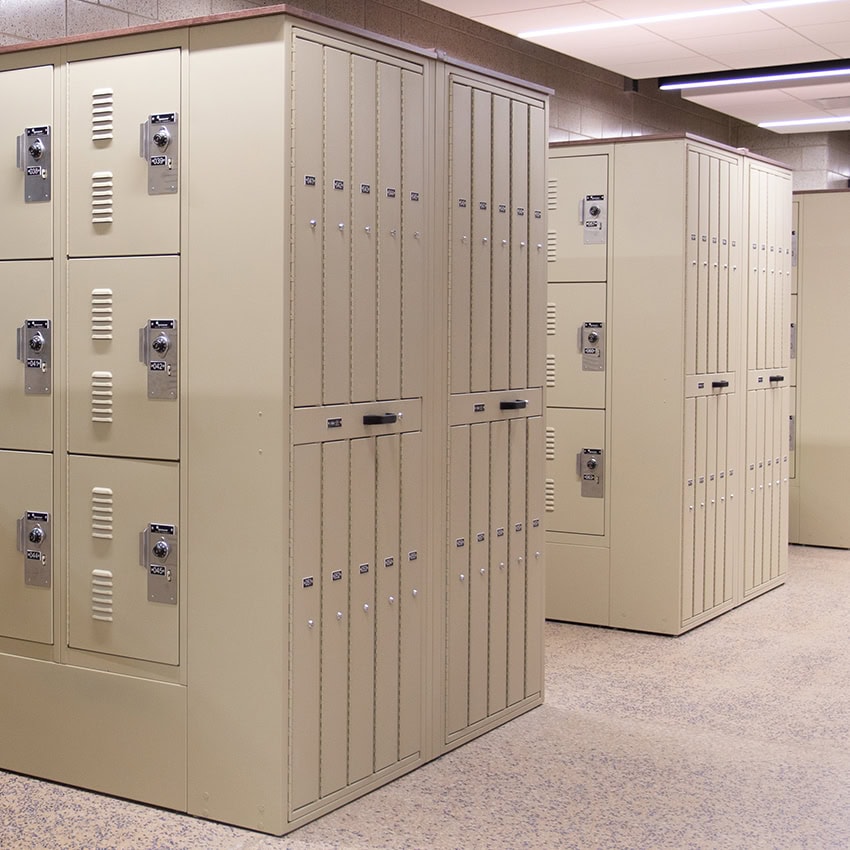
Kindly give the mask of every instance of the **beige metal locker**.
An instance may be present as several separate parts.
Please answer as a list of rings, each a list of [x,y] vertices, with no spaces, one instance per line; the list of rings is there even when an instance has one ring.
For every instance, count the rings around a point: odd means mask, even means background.
[[[0,448],[50,452],[53,447],[53,430],[54,386],[58,363],[55,353],[58,340],[54,339],[55,326],[53,304],[53,262],[43,261],[0,262],[0,297],[4,306],[0,318],[0,338],[4,340],[4,356],[0,364],[0,408],[3,412],[0,422]]]
[[[54,512],[52,456],[48,454],[1,451],[0,456],[0,476],[5,483],[0,510],[0,561],[4,567],[0,571],[0,637],[9,639],[47,644],[53,644],[54,599],[56,588],[54,560],[59,547],[54,535],[55,516]]]

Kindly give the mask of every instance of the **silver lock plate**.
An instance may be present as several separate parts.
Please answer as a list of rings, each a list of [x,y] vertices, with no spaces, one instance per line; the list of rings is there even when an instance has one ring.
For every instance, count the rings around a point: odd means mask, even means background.
[[[179,354],[177,321],[173,319],[151,319],[144,328],[140,329],[140,361],[146,365],[148,377],[148,390],[147,394],[149,399],[176,400],[178,395],[178,370]]]
[[[176,194],[178,188],[179,141],[178,130],[178,118],[176,113],[156,113],[149,116],[147,121],[141,125],[140,155],[146,160],[148,169],[148,195]]]
[[[172,605],[177,604],[178,595],[179,561],[178,539],[176,526],[168,524],[152,523],[140,534],[140,562],[147,572],[147,601]]]
[[[51,197],[52,169],[51,127],[46,125],[25,128],[24,133],[17,138],[18,148],[17,165],[24,173],[24,203],[40,203],[50,201]]]
[[[27,319],[17,332],[17,357],[24,365],[24,390],[26,395],[50,395],[52,386],[52,336],[50,319]]]
[[[795,360],[797,357],[797,326],[796,322],[790,322],[790,359]]]
[[[583,244],[605,244],[607,239],[607,202],[605,194],[590,194],[584,196],[581,203],[580,220],[583,227]]]
[[[605,370],[605,330],[603,322],[584,322],[580,330],[580,342],[582,358],[582,371],[600,372]]]
[[[52,571],[50,555],[50,516],[49,512],[27,511],[22,519],[18,519],[18,549],[24,556],[24,584],[33,587],[50,588],[52,581]]]
[[[594,448],[582,448],[577,457],[578,472],[581,483],[581,496],[585,498],[603,498],[604,492],[604,453],[602,449]]]

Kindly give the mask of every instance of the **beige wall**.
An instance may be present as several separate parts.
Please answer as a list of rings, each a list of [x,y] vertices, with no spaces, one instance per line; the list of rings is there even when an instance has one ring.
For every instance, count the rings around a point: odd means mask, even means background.
[[[678,94],[659,93],[653,81],[641,81],[636,92],[621,76],[553,52],[457,16],[418,0],[298,0],[297,7],[417,45],[439,48],[449,55],[553,88],[555,92],[551,102],[550,137],[552,141],[625,136],[659,132],[687,131],[724,143],[745,147],[790,165],[795,170],[794,189],[846,188],[850,174],[850,134],[845,132],[784,135],[775,134],[681,100]],[[151,23],[273,5],[269,2],[242,0],[24,0],[0,0],[0,44],[12,44]]]

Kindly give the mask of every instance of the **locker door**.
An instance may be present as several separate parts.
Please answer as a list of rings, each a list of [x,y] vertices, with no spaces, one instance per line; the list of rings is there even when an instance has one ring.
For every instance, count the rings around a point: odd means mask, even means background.
[[[607,278],[607,218],[603,221],[602,238],[597,235],[599,228],[588,229],[583,219],[595,223],[596,219],[590,215],[585,199],[591,195],[603,195],[607,202],[608,192],[608,156],[603,154],[589,156],[563,157],[554,156],[549,159],[548,246],[548,279],[552,282],[604,282]]]
[[[540,386],[545,370],[545,340],[542,333],[545,320],[545,301],[547,273],[546,226],[544,215],[544,178],[546,163],[546,130],[544,109],[531,107],[529,113],[529,297],[528,305],[529,317],[528,386]]]
[[[738,337],[730,338],[729,331],[730,309],[735,309],[730,302],[730,170],[736,166],[724,160],[720,162],[718,210],[718,304],[718,325],[717,329],[718,347],[717,372],[725,372],[735,368],[737,364],[735,360],[730,360],[729,346],[732,341],[737,343]]]
[[[492,423],[490,428],[490,612],[489,671],[489,716],[507,707],[508,633],[508,592],[509,586],[508,569],[509,467],[507,462],[509,447],[509,424],[506,420]]]
[[[715,586],[718,576],[717,551],[716,547],[717,537],[718,511],[717,472],[718,466],[718,441],[721,435],[720,416],[720,397],[710,396],[705,399],[707,405],[706,474],[706,504],[705,553],[703,610],[708,611],[715,606]]]
[[[376,438],[377,468],[376,539],[377,548],[375,670],[375,768],[376,772],[398,761],[399,710],[400,558],[400,516],[398,495],[401,491],[400,438],[397,434]]]
[[[509,426],[509,473],[508,586],[508,705],[513,705],[525,697],[526,608],[527,604],[526,523],[528,504],[527,477],[527,425],[525,419],[512,419]],[[492,460],[497,463],[502,459],[497,457]]]
[[[53,85],[54,67],[46,65],[31,68],[10,70],[0,73],[0,101],[3,105],[3,113],[0,117],[0,142],[2,146],[4,167],[0,171],[0,207],[3,211],[3,226],[0,230],[0,259],[22,259],[49,258],[53,256],[53,205],[51,200],[26,202],[25,172],[17,166],[15,154],[18,136],[24,136],[27,129],[50,127],[50,169],[45,182],[51,183],[55,174],[61,173],[61,165],[56,169],[58,157],[52,150],[54,123]],[[44,161],[44,154],[39,158]]]
[[[179,123],[181,88],[181,52],[176,49],[71,62],[69,66],[69,161],[69,256],[171,254],[179,252],[179,179],[172,191],[149,195],[149,167],[140,154],[140,125],[149,123],[151,115],[175,114]],[[180,160],[178,122],[170,131],[176,138],[160,152],[166,156],[168,170],[179,172]]]
[[[529,147],[528,127],[529,108],[526,104],[514,101],[511,105],[511,191],[512,216],[510,306],[510,387],[519,389],[527,386],[528,374],[529,329],[528,324],[529,242],[528,191],[529,167],[528,161]]]
[[[6,483],[0,497],[0,636],[46,644],[53,644],[53,607],[54,587],[53,554],[56,549],[53,542],[53,507],[52,456],[47,454],[4,452],[0,453],[0,480]]]
[[[290,754],[290,811],[294,811],[319,799],[321,691],[321,595],[319,570],[321,563],[321,492],[322,470],[321,444],[295,446],[293,465],[292,540],[290,685],[291,705],[289,738]]]
[[[696,527],[697,505],[696,473],[697,463],[696,459],[697,445],[697,398],[686,398],[684,402],[684,433],[683,532],[682,557],[682,623],[686,622],[695,615],[694,580],[696,561]]]
[[[756,557],[757,548],[756,519],[758,502],[757,495],[758,484],[757,479],[758,456],[757,423],[758,400],[761,395],[760,391],[748,391],[746,395],[746,421],[744,487],[745,491],[744,526],[744,552],[743,557],[744,579],[744,594],[748,594],[755,585]]]
[[[687,375],[697,374],[697,358],[698,338],[697,331],[698,297],[700,277],[700,200],[699,183],[701,154],[696,150],[689,149],[687,156],[686,229],[687,235],[687,258],[685,282],[685,367]]]
[[[707,481],[708,399],[704,397],[696,398],[695,509],[694,583],[694,614],[701,614],[705,609],[706,541],[707,519]]]
[[[740,444],[742,403],[745,404],[746,394],[733,393],[727,396],[727,428],[725,476],[725,571],[723,603],[732,601],[736,590],[736,586],[740,587],[741,577],[740,573],[742,553],[739,541],[740,524],[744,518],[745,504],[741,500],[746,494],[746,457]]]
[[[710,282],[710,236],[709,231],[711,227],[710,213],[711,189],[711,158],[701,153],[700,158],[698,192],[699,203],[698,226],[698,255],[696,369],[697,374],[705,374],[708,370],[708,353]]]
[[[790,387],[780,390],[782,398],[779,416],[782,425],[779,436],[779,445],[777,454],[782,457],[782,464],[781,471],[776,476],[781,482],[780,498],[779,537],[779,554],[777,572],[779,576],[787,574],[789,533],[790,463],[790,450],[788,449],[790,441],[790,412],[793,408],[793,392]]]
[[[74,453],[99,454],[140,458],[177,459],[179,451],[179,260],[175,257],[81,259],[69,261],[68,354],[69,394],[69,450]],[[150,332],[143,346],[139,333],[160,322],[174,322],[174,328]],[[223,353],[227,348],[227,329],[222,328]],[[164,336],[166,349],[156,349],[160,338]],[[141,360],[142,350],[150,360],[150,367]]]
[[[176,463],[93,457],[70,456],[69,461],[69,606],[68,645],[75,649],[175,665],[179,664],[179,618],[181,582],[179,561],[170,560],[179,549],[179,469]],[[170,553],[167,560],[157,561],[152,552],[144,552],[141,536],[148,529],[152,538],[163,536]],[[166,537],[161,532],[167,526],[175,533]]]
[[[547,529],[553,531],[598,535],[605,534],[605,411],[550,408],[547,411],[551,459],[546,464],[546,477],[549,482],[549,496]],[[584,478],[587,474],[598,475],[597,482]],[[600,458],[603,472],[603,476],[598,476]],[[588,468],[588,462],[596,465]]]
[[[461,730],[468,725],[469,670],[469,629],[470,511],[471,483],[470,468],[471,460],[470,425],[461,425],[450,428],[449,530],[447,584],[447,697],[446,731],[450,735]]]
[[[728,452],[728,433],[735,425],[729,418],[729,395],[722,395],[714,399],[716,408],[716,448],[713,469],[715,491],[713,495],[714,503],[713,539],[714,585],[712,589],[712,607],[722,604],[725,600],[725,591],[728,580],[728,566],[726,562],[726,471]]]
[[[769,403],[772,410],[770,433],[770,455],[769,459],[772,463],[770,470],[772,490],[771,495],[771,551],[769,579],[776,579],[780,572],[780,564],[782,548],[787,546],[787,530],[783,514],[785,500],[783,493],[783,475],[788,464],[782,459],[787,458],[787,390],[783,388],[770,391]]]
[[[51,451],[53,442],[53,377],[56,373],[55,342],[51,336],[55,331],[53,319],[53,265],[51,261],[0,262],[0,301],[4,305],[0,314],[0,337],[3,353],[0,368],[0,448],[39,451]],[[49,327],[42,331],[26,328],[27,321],[41,324],[48,321]],[[38,350],[39,340],[46,337],[45,331],[50,331],[49,348]],[[29,341],[35,339],[32,346]]]
[[[491,288],[492,307],[491,330],[493,340],[502,342],[491,346],[491,390],[506,390],[509,385],[509,347],[506,343],[510,335],[510,153],[508,144],[493,144],[492,155],[492,242],[493,246]],[[510,102],[506,97],[494,96],[492,105],[493,119],[492,133],[495,140],[506,139],[510,134]]]
[[[606,288],[604,283],[570,284],[548,284],[547,332],[549,361],[547,379],[547,404],[552,407],[589,408],[605,408],[605,346]]]
[[[718,353],[720,322],[720,196],[721,191],[720,178],[721,161],[711,156],[709,172],[709,226],[708,230],[709,240],[708,250],[709,254],[708,271],[707,372],[719,372]]]
[[[543,556],[545,539],[543,474],[544,470],[544,425],[542,417],[533,417],[528,420],[528,477],[527,481],[528,503],[527,535],[528,541],[526,629],[526,670],[525,693],[527,697],[541,692],[543,688],[543,645],[544,595],[545,582]]]
[[[349,447],[347,442],[333,441],[322,444],[322,510],[321,595],[322,599],[321,640],[321,782],[320,795],[324,797],[346,786],[348,775],[347,755],[348,747],[348,702],[340,697],[348,690],[349,663],[348,656],[349,634],[348,602],[349,526]]]

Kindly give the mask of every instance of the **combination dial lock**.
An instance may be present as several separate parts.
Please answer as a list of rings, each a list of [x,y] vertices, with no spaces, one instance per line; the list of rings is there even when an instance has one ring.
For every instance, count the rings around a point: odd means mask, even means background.
[[[28,152],[31,158],[36,161],[40,160],[43,156],[46,149],[44,144],[40,138],[36,138],[28,148]]]
[[[170,349],[170,340],[166,335],[161,334],[152,341],[151,346],[153,350],[160,354],[164,354]]]

